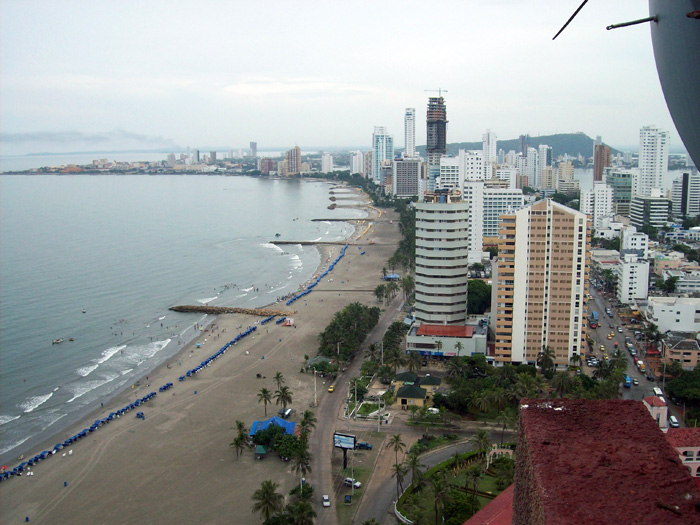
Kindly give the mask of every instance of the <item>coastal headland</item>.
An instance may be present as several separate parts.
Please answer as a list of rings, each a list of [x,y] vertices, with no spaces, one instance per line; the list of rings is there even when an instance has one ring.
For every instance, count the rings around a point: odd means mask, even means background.
[[[235,437],[236,419],[250,427],[253,421],[274,415],[279,407],[258,403],[257,393],[264,387],[274,391],[273,376],[279,371],[292,391],[295,416],[309,408],[314,398],[314,375],[302,372],[305,356],[314,357],[318,347],[318,335],[328,324],[335,313],[352,302],[377,305],[375,297],[367,292],[381,283],[381,269],[394,251],[400,237],[395,213],[382,214],[374,207],[357,204],[367,211],[366,227],[358,227],[345,254],[326,277],[309,294],[294,303],[294,326],[259,324],[260,316],[249,313],[219,314],[213,324],[167,362],[118,395],[105,401],[104,406],[64,431],[25,453],[26,458],[50,448],[89,426],[96,420],[172,382],[173,386],[139,407],[146,419],[136,418],[133,410],[31,468],[32,476],[16,477],[0,484],[0,523],[32,522],[37,523],[260,523],[260,517],[251,513],[251,497],[263,480],[274,479],[283,495],[299,482],[290,465],[273,456],[261,461],[247,451],[239,459],[229,445]],[[258,329],[228,348],[226,353],[195,375],[179,382],[179,377],[217,351],[251,325]],[[316,274],[320,275],[340,253],[341,245],[318,245],[322,262]],[[319,403],[333,395],[318,378]],[[335,192],[357,193],[358,202],[367,199],[356,190],[334,187]],[[316,486],[313,472],[308,478],[319,495],[331,488]],[[284,301],[267,308],[287,312]],[[336,425],[334,421],[318,421],[318,425]],[[318,508],[319,513],[333,510]]]

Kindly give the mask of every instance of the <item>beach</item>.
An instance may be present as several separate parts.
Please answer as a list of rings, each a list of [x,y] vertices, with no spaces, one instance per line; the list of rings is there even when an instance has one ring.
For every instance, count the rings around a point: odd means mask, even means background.
[[[369,217],[364,225],[359,220],[344,256],[310,293],[287,307],[283,301],[269,307],[288,311],[296,325],[259,324],[261,317],[236,314],[218,316],[212,325],[171,359],[133,386],[105,402],[102,408],[25,455],[30,457],[90,426],[95,419],[102,418],[170,382],[174,385],[139,407],[146,419],[136,419],[134,410],[114,420],[30,469],[33,474],[13,478],[0,484],[1,517],[2,523],[35,522],[46,523],[67,522],[122,523],[137,522],[260,523],[259,516],[251,514],[251,496],[263,480],[273,479],[285,495],[298,481],[289,464],[282,462],[273,454],[261,462],[248,450],[239,459],[229,445],[235,436],[235,420],[242,420],[249,429],[253,421],[265,419],[264,406],[258,402],[257,394],[263,386],[274,392],[273,376],[280,371],[293,394],[294,420],[314,402],[314,375],[302,372],[304,356],[315,357],[318,346],[317,338],[336,312],[352,302],[377,305],[373,290],[381,281],[381,270],[395,250],[399,238],[398,225],[393,211],[379,217],[377,210],[366,207]],[[179,382],[179,378],[250,326],[258,328],[197,374]],[[340,253],[344,243],[318,245],[322,263],[315,275],[321,274]],[[320,377],[316,387],[320,403],[329,394]],[[278,406],[267,405],[267,417],[277,414]],[[316,487],[317,494],[323,493],[324,487]],[[338,205],[344,205],[339,193]],[[314,485],[313,472],[308,479]]]

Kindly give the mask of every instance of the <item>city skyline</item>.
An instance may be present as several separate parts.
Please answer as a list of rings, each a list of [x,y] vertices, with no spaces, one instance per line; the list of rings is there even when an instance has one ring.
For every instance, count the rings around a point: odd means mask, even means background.
[[[376,4],[364,2],[353,3],[353,12],[363,19],[360,26],[345,6],[312,2],[299,5],[268,1],[264,10],[252,5],[225,5],[207,2],[172,5],[154,1],[146,11],[133,2],[116,5],[73,2],[58,5],[33,1],[0,4],[1,63],[0,78],[1,154],[211,145],[242,147],[255,140],[261,148],[300,145],[326,147],[369,146],[373,126],[383,126],[401,143],[405,107],[415,107],[419,117],[432,90],[443,88],[450,115],[448,142],[478,141],[487,128],[506,140],[528,132],[532,136],[581,131],[619,149],[636,149],[639,128],[650,124],[669,131],[670,150],[683,148],[661,93],[647,24],[606,32],[605,25],[648,16],[646,3],[607,2],[588,5],[556,41],[551,38],[576,8],[576,4],[503,1],[471,4],[452,2],[441,4],[441,22],[420,32],[405,32],[405,28],[434,15],[436,7],[416,2]],[[421,145],[426,134],[424,120],[417,117],[416,142]],[[372,17],[362,16],[371,7]]]

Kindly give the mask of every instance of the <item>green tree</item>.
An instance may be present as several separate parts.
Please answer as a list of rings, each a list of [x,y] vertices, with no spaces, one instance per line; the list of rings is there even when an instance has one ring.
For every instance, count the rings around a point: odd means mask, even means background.
[[[265,415],[265,418],[267,414],[266,409],[267,404],[271,404],[272,400],[272,392],[263,386],[257,395],[259,403],[264,403]]]
[[[284,377],[282,373],[278,371],[275,375],[273,379],[277,387],[277,390],[280,390],[285,381]]]
[[[575,382],[573,377],[567,372],[556,372],[550,382],[553,389],[559,397],[564,397],[573,391],[575,387]]]
[[[402,441],[401,434],[394,434],[389,440],[387,444],[387,448],[394,449],[395,453],[395,464],[398,464],[398,453],[405,450],[406,444]]]
[[[249,441],[247,437],[243,437],[239,435],[240,436],[236,436],[230,446],[234,447],[236,451],[236,457],[238,458],[242,453],[248,446]]]
[[[415,280],[411,275],[407,275],[401,279],[401,287],[403,291],[405,299],[408,299],[415,290]]]
[[[435,525],[438,525],[440,516],[444,510],[446,503],[451,500],[450,493],[450,486],[446,479],[445,471],[443,470],[438,474],[437,472],[431,479],[431,486],[433,491],[434,497]]]
[[[276,405],[282,404],[284,410],[286,410],[287,406],[291,404],[293,400],[293,396],[290,388],[286,386],[282,386],[280,389],[275,392],[274,396],[276,401]]]
[[[313,412],[309,410],[305,410],[302,414],[299,426],[301,435],[306,438],[311,431],[311,430],[315,429],[317,421],[315,417]]]
[[[419,352],[413,351],[409,351],[405,358],[406,363],[409,371],[411,372],[415,372],[421,369],[422,361],[422,357]]]
[[[479,279],[470,279],[468,282],[467,307],[467,311],[469,315],[482,314],[490,308],[491,300],[491,285],[490,285]]]
[[[266,480],[262,482],[260,489],[255,491],[252,497],[254,503],[252,507],[253,512],[260,513],[265,520],[269,519],[275,514],[281,511],[283,507],[284,497],[276,491],[279,485],[271,480]]]
[[[482,464],[485,460],[485,456],[491,447],[492,443],[489,435],[487,430],[483,429],[478,429],[476,433],[469,439],[468,443],[481,457]]]
[[[543,370],[544,372],[552,370],[555,368],[555,363],[556,355],[554,351],[548,346],[543,346],[542,351],[539,352],[537,356],[536,361],[537,366]]]
[[[471,485],[473,492],[473,507],[476,508],[477,503],[478,485],[481,478],[483,474],[480,464],[474,464],[467,468],[465,479],[465,482]]]
[[[393,475],[396,479],[397,483],[397,501],[403,491],[403,480],[409,468],[403,463],[398,463],[392,466],[392,471]]]

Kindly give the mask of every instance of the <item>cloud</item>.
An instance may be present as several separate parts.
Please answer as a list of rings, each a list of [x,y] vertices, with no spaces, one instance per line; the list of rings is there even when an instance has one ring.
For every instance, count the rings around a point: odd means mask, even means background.
[[[21,133],[8,133],[0,132],[0,142],[8,144],[21,145],[33,144],[54,145],[80,144],[95,145],[108,145],[128,143],[134,143],[144,147],[178,147],[174,140],[160,136],[150,136],[119,129],[113,131],[90,133],[75,131],[40,131]]]

